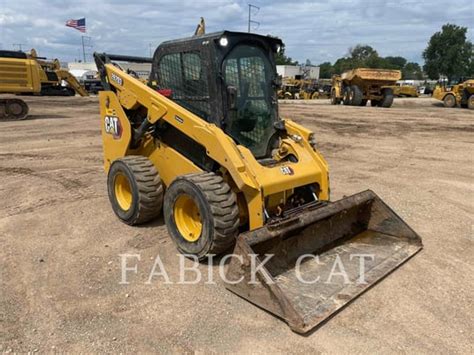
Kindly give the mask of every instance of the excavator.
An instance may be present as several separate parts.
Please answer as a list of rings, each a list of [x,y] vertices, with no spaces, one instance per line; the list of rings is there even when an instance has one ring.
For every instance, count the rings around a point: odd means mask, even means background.
[[[104,89],[99,95],[104,164],[111,207],[118,219],[129,225],[143,224],[163,215],[169,235],[180,252],[195,259],[206,260],[210,255],[222,254],[228,258],[224,284],[230,291],[287,322],[293,332],[304,333],[314,329],[422,249],[421,237],[372,191],[368,190],[334,201],[330,200],[329,167],[319,149],[316,134],[298,123],[280,117],[277,98],[278,80],[274,55],[283,47],[281,39],[256,34],[224,31],[163,42],[150,58],[103,53],[93,53]],[[151,63],[152,69],[148,84],[143,83],[119,68],[121,62]],[[331,277],[335,269],[342,273],[342,266],[346,277]]]
[[[77,92],[81,96],[88,96],[87,92],[80,84],[75,77],[66,70],[61,68],[58,60],[46,61],[44,57],[39,57],[33,48],[30,53],[2,50],[0,52],[0,94],[27,95],[73,95]],[[22,99],[9,97],[0,99],[0,120],[22,120],[27,118],[29,109],[28,106]],[[63,79],[70,85],[66,88],[60,84]]]
[[[89,96],[88,92],[81,85],[75,77],[67,70],[62,68],[58,59],[51,60],[47,60],[43,57],[39,57],[35,49],[31,49],[28,57],[36,61],[41,68],[40,70],[41,88],[40,95],[47,96],[74,96],[76,93],[83,97]],[[62,81],[66,82],[69,86],[61,86]]]
[[[24,93],[39,94],[41,90],[40,68],[36,60],[28,57],[26,53],[22,52],[1,50],[0,53],[0,94],[20,94]],[[0,98],[0,120],[8,119],[9,120],[21,120],[27,118],[29,109],[26,103],[22,99],[8,97],[10,98]]]

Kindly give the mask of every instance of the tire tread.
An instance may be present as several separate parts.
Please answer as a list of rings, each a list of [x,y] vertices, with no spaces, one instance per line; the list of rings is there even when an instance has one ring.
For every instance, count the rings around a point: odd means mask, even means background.
[[[131,221],[126,221],[127,224],[134,225],[145,223],[157,217],[161,211],[163,203],[163,187],[161,179],[158,172],[152,162],[147,157],[141,156],[136,156],[132,155],[120,159],[132,172],[135,179],[138,190],[138,212]]]

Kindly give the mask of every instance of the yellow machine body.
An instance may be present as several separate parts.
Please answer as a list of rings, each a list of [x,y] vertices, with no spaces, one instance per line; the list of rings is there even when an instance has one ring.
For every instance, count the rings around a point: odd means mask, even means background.
[[[41,92],[41,72],[40,68],[35,60],[27,57],[24,53],[20,53],[11,51],[0,51],[0,94],[22,94],[20,93],[37,94]],[[16,98],[0,98],[0,120],[7,119],[21,120],[27,118],[28,114],[28,106],[23,100]]]
[[[304,333],[317,326],[422,249],[421,238],[374,193],[368,190],[334,202],[330,201],[330,193],[328,165],[316,146],[314,133],[293,121],[279,119],[276,95],[278,84],[273,54],[281,43],[278,39],[253,34],[224,31],[165,43],[158,48],[153,59],[98,53],[94,55],[105,90],[99,94],[104,160],[109,196],[113,211],[126,224],[144,223],[158,216],[163,205],[163,216],[170,236],[180,252],[202,259],[213,253],[226,253],[233,247],[232,259],[226,270],[226,288],[285,320],[294,331]],[[122,70],[113,60],[153,63],[148,85]],[[335,263],[342,260],[348,272],[348,279],[328,284],[299,282],[298,269],[307,280],[333,274]],[[363,273],[353,255],[367,254],[373,256],[368,264],[366,283],[359,282]],[[190,103],[205,101],[212,102],[215,115],[200,114]],[[241,138],[256,128],[264,133],[253,140]],[[257,282],[246,282],[252,280],[252,266],[258,266]],[[197,69],[197,52],[202,53],[204,65]],[[204,67],[211,72],[203,80],[199,80]],[[266,144],[265,151],[257,149],[254,142]],[[176,92],[176,96],[166,97],[165,90]],[[213,87],[212,91],[201,92],[202,86]],[[268,255],[273,257],[266,265],[262,260]],[[233,80],[237,74],[246,80]],[[201,162],[191,152],[200,154]],[[272,114],[272,121],[264,120]]]
[[[32,49],[29,56],[31,59],[37,62],[41,83],[45,87],[49,87],[55,89],[61,89],[61,82],[65,81],[73,91],[83,97],[89,96],[88,92],[84,88],[74,76],[66,69],[62,68],[58,59],[50,60],[41,59],[37,56],[37,52],[33,49]]]
[[[399,97],[418,97],[419,95],[417,90],[415,86],[409,85],[393,85],[395,86],[391,86],[394,96]]]
[[[394,87],[397,81],[401,79],[401,71],[397,70],[366,68],[357,68],[345,72],[340,75],[333,75],[332,79],[331,98],[333,104],[343,103],[344,105],[365,106],[370,99],[372,106],[390,107],[393,103]]]
[[[141,105],[148,108],[148,116],[151,123],[155,123],[159,120],[164,120],[206,148],[208,156],[220,165],[225,180],[234,187],[237,194],[241,193],[246,203],[250,229],[263,226],[265,209],[269,212],[285,201],[294,188],[314,183],[319,187],[319,200],[329,200],[329,189],[328,166],[321,154],[310,145],[312,132],[298,124],[289,120],[285,120],[285,127],[293,138],[283,139],[275,157],[280,159],[292,153],[299,159],[297,163],[286,162],[269,167],[260,165],[247,147],[238,145],[218,127],[205,121],[111,64],[106,64],[107,75],[118,92],[102,91],[99,95],[102,124],[102,136],[104,144],[104,159],[106,172],[114,160],[131,154],[147,156],[157,168],[166,187],[178,176],[202,171],[199,167],[173,149],[149,136],[145,138],[145,142],[137,149],[130,149],[132,135],[131,126],[123,108],[132,109]],[[120,139],[110,133],[111,120],[116,121],[121,133]]]
[[[443,101],[445,107],[452,107],[459,106],[465,108],[474,109],[474,79],[470,79],[459,84],[453,85],[450,89],[442,85],[437,85],[433,93],[432,97],[438,100]]]
[[[31,59],[8,58],[0,57],[0,93],[39,93],[41,89],[40,71],[35,60]]]

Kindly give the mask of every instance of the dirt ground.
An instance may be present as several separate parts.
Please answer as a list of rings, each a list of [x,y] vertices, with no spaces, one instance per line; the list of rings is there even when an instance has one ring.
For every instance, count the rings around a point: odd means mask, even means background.
[[[314,129],[321,150],[330,165],[333,200],[369,188],[378,194],[423,237],[424,249],[415,257],[359,298],[315,332],[305,336],[294,334],[286,324],[225,290],[223,283],[188,285],[166,284],[158,277],[146,285],[155,257],[159,255],[172,281],[177,281],[178,256],[161,219],[142,227],[129,227],[117,220],[109,204],[102,164],[100,127],[97,98],[44,98],[26,98],[30,105],[31,118],[25,121],[0,123],[0,351],[122,352],[143,351],[177,352],[304,353],[473,353],[474,265],[474,113],[466,109],[445,109],[430,98],[397,99],[392,109],[331,106],[327,100],[281,104],[281,114]],[[140,254],[137,274],[130,273],[128,285],[121,285],[120,254]]]

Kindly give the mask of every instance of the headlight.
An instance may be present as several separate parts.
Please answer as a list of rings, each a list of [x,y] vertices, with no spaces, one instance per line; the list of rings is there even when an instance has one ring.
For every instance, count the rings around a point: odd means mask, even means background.
[[[297,143],[298,143],[302,141],[302,137],[300,135],[296,134],[292,135],[291,134],[290,138]]]
[[[228,45],[228,39],[226,37],[222,37],[221,39],[220,37],[219,44],[224,47]]]

